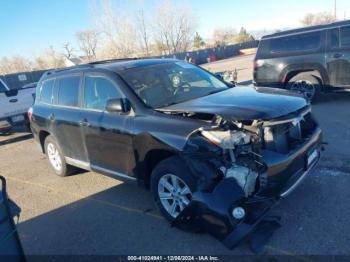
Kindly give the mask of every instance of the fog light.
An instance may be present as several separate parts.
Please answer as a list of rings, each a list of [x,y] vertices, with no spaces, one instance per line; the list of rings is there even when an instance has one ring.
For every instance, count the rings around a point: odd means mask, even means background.
[[[233,209],[232,214],[235,219],[240,219],[244,218],[245,214],[245,210],[241,207],[237,207]]]

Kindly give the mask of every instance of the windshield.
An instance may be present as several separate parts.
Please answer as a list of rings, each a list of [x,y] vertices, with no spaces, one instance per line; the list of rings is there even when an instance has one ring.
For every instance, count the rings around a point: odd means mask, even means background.
[[[167,63],[131,69],[120,73],[124,79],[134,90],[137,95],[143,100],[145,104],[153,108],[158,108],[204,96],[225,90],[230,87],[207,72],[194,65],[179,61],[180,62]]]

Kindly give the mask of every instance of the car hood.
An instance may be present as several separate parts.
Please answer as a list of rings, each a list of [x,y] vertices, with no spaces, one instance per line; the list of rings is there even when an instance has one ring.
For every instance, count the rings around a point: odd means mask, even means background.
[[[166,107],[160,108],[157,110],[169,112],[182,112],[203,113],[216,114],[228,120],[267,120],[280,117],[296,111],[308,105],[307,101],[302,97],[285,90],[265,87],[243,86],[236,86],[227,90],[207,96],[194,99]]]

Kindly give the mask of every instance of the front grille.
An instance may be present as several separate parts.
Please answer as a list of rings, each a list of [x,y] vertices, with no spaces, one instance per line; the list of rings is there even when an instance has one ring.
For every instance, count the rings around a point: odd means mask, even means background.
[[[299,145],[303,143],[309,139],[315,129],[316,129],[317,125],[312,116],[311,113],[306,113],[303,117],[295,118],[291,121],[280,124],[274,125],[273,123],[269,126],[264,126],[264,148],[268,150],[274,151],[280,153],[286,154],[294,149]]]

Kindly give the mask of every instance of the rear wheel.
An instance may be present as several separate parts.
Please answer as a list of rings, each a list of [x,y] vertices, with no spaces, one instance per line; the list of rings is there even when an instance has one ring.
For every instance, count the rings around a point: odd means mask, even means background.
[[[66,163],[65,158],[58,144],[55,139],[51,136],[48,136],[45,140],[45,152],[46,154],[50,164],[54,171],[56,175],[64,177],[70,174],[74,171],[74,167],[71,166]]]
[[[315,76],[309,73],[300,73],[295,76],[288,81],[287,85],[287,89],[294,91],[298,93],[303,94],[306,99],[311,102],[316,101],[320,96],[322,83],[320,79],[319,79]]]
[[[160,162],[153,171],[151,179],[151,190],[155,201],[163,216],[170,222],[172,222],[190,202],[192,197],[192,194],[195,190],[196,185],[191,173],[184,162],[178,157],[171,157]]]
[[[10,135],[12,128],[13,127],[9,127],[9,128],[2,129],[0,132],[0,136],[1,135],[7,136]]]

